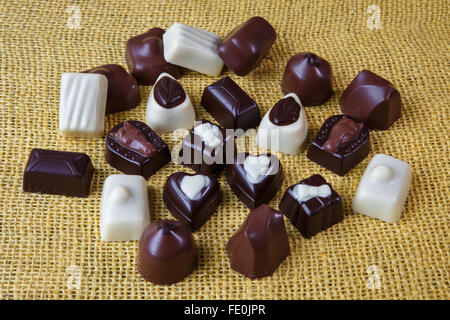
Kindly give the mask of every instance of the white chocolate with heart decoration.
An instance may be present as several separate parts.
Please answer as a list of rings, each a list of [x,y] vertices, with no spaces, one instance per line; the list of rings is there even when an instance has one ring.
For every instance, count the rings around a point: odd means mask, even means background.
[[[353,200],[352,209],[357,212],[366,215],[391,223],[398,221],[404,208],[408,193],[412,183],[412,171],[408,163],[383,154],[377,154],[372,159],[365,171],[359,185]]]
[[[268,173],[271,162],[270,158],[264,155],[256,156],[248,155],[244,161],[244,169],[246,173],[248,181],[254,184],[260,183]]]
[[[215,125],[210,123],[203,123],[203,124],[196,126],[194,129],[195,134],[197,134],[208,147],[214,148],[218,146],[223,142],[222,139],[223,139],[222,134],[218,126]]]
[[[177,81],[174,77],[167,73],[161,73],[157,79],[150,93],[146,109],[146,122],[153,130],[159,134],[173,131],[177,129],[190,129],[194,126],[195,116],[195,111],[192,103],[186,91],[183,89],[186,96],[184,101],[180,104],[171,108],[166,108],[160,105],[155,98],[154,94],[154,90],[159,80],[164,77],[168,77],[176,81]]]
[[[299,184],[294,187],[293,192],[294,196],[298,201],[303,202],[307,201],[313,198],[320,197],[325,198],[331,196],[332,192],[330,186],[325,184],[320,186],[312,186],[303,184]]]
[[[102,193],[100,220],[100,230],[101,240],[106,241],[119,241],[138,240],[146,226],[150,223],[149,209],[146,180],[142,176],[136,175],[111,175],[105,180]]]
[[[59,130],[62,136],[67,137],[99,137],[103,135],[104,129],[106,101],[108,84],[107,78],[103,75],[99,74],[79,73],[63,73],[61,80],[59,116]]]
[[[217,46],[222,41],[220,37],[208,31],[196,28],[179,23],[174,23],[163,35],[164,56],[165,60],[173,64],[177,65],[202,73],[212,76],[216,76],[220,75],[224,63],[217,53]]]
[[[191,176],[187,175],[183,177],[180,183],[181,191],[191,200],[199,200],[201,197],[201,193],[204,188],[207,187],[210,182],[210,178],[204,175],[198,174]]]
[[[273,107],[265,114],[259,126],[257,134],[257,142],[260,147],[264,149],[269,149],[272,151],[277,151],[288,154],[299,154],[305,150],[308,131],[308,127],[304,109],[298,96],[294,93],[289,93],[281,99],[293,98],[300,109],[299,116],[296,121],[288,125],[277,126],[268,118]]]

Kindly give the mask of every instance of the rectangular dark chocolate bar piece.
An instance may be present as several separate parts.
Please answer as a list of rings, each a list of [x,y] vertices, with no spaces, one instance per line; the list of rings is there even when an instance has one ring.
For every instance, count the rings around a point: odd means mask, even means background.
[[[23,177],[23,190],[26,192],[31,192],[53,194],[71,196],[88,197],[94,169],[90,157],[83,153],[38,149],[33,149],[30,153]]]
[[[245,130],[258,126],[261,120],[260,109],[254,100],[245,93],[230,77],[225,77],[205,88],[202,98],[201,104],[214,118],[220,125],[226,129],[240,129]]]

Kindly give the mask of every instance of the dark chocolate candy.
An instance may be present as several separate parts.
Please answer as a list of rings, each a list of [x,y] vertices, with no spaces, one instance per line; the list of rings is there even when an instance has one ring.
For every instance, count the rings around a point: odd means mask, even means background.
[[[268,153],[257,155],[260,156],[267,156],[272,161],[261,181],[256,183],[251,182],[244,167],[244,160],[251,154],[247,153],[240,153],[236,155],[233,163],[227,165],[227,181],[230,187],[235,194],[248,208],[253,209],[265,203],[269,202],[280,188],[284,178],[281,163],[276,155]]]
[[[238,75],[242,76],[246,75],[258,66],[262,60],[267,54],[274,43],[276,39],[276,33],[273,27],[266,20],[261,17],[256,16],[249,19],[245,22],[233,29],[223,40],[217,47],[217,52],[228,68]]]
[[[127,72],[122,66],[115,64],[106,64],[86,71],[83,73],[95,73],[105,75],[108,81],[108,85],[106,107],[106,114],[109,114],[123,111],[131,109],[138,105],[140,101],[140,94],[136,79]]]
[[[300,53],[293,56],[288,62],[286,66],[281,84],[283,94],[296,93],[304,106],[320,105],[329,99],[333,93],[332,84],[332,70],[330,64],[324,59],[312,53]]]
[[[195,131],[195,126],[183,140],[179,155],[181,164],[192,169],[197,172],[202,173],[219,174],[226,165],[226,158],[228,154],[234,156],[235,145],[234,144],[234,136],[226,134],[226,130],[219,126],[217,126],[221,135],[220,138],[221,141],[219,145],[215,147],[209,146]],[[216,125],[208,121],[203,119],[199,125],[206,124]]]
[[[171,160],[170,152],[167,146],[164,142],[149,126],[144,123],[139,121],[130,120],[117,124],[108,134],[106,140],[106,146],[105,157],[107,162],[113,167],[127,174],[141,175],[147,179],[163,166]]]
[[[274,124],[278,126],[282,126],[289,125],[297,121],[300,115],[301,107],[295,100],[295,99],[291,97],[287,97],[280,100],[274,105],[270,112],[269,117],[270,121]]]
[[[208,111],[221,126],[227,129],[239,129],[245,130],[258,126],[261,120],[260,110],[256,102],[249,97],[231,78],[226,77],[205,88],[201,101],[201,105]]]
[[[365,158],[370,151],[369,131],[365,125],[357,120],[351,117],[343,115],[337,115],[331,117],[326,120],[318,132],[309,149],[307,155],[309,159],[319,164],[337,174],[343,176]]]
[[[163,195],[163,199],[168,209],[176,219],[185,223],[190,227],[192,231],[198,230],[202,225],[208,221],[219,205],[222,199],[222,192],[217,178],[213,175],[203,174],[202,175],[208,178],[203,188],[199,188],[198,190],[190,190],[194,192],[198,191],[197,196],[193,199],[183,192],[182,184],[183,178],[190,179],[195,179],[197,175],[193,175],[182,172],[176,172],[169,176],[164,186]],[[190,181],[186,182],[185,187],[189,187]],[[193,186],[195,189],[195,181]]]
[[[232,269],[252,279],[271,276],[286,257],[290,255],[290,248],[283,215],[279,212],[264,204],[252,210],[238,231],[229,240],[227,246],[227,251]]]
[[[23,190],[26,192],[32,192],[52,194],[83,197],[88,197],[94,169],[91,160],[88,155],[81,153],[40,149],[32,149],[29,156],[24,173],[23,180]]]
[[[173,108],[183,103],[186,98],[186,94],[179,82],[173,79],[168,76],[164,76],[156,83],[153,89],[153,94],[156,101],[159,105],[163,107],[168,109]]]
[[[388,129],[401,115],[401,99],[399,91],[388,81],[368,70],[363,70],[358,75],[349,85],[344,91],[340,99],[341,111],[344,113],[364,122],[369,129],[376,129],[381,130]]]
[[[321,175],[315,174],[308,178],[301,181],[297,184],[290,186],[286,191],[279,205],[279,209],[291,222],[305,238],[310,238],[320,232],[343,220],[343,212],[342,201],[339,195],[332,188]],[[318,187],[324,185],[328,185],[331,191],[330,195],[326,197],[317,196],[304,201],[298,199],[295,192],[296,185],[304,185]]]
[[[144,279],[156,284],[172,284],[182,280],[193,271],[197,263],[197,252],[192,234],[187,226],[183,222],[172,220],[156,221],[147,226],[143,233],[139,242],[138,270]]]
[[[162,35],[166,32],[160,28],[152,28],[145,33],[129,39],[126,45],[126,56],[125,56],[129,71],[137,80],[140,85],[148,85],[153,84],[161,73],[166,72],[178,79],[182,76],[182,68],[166,61],[164,57]]]

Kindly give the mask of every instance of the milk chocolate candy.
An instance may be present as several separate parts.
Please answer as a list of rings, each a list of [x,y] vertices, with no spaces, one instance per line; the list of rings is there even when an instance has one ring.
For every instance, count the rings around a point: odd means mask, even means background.
[[[226,135],[226,130],[206,120],[203,120],[195,126],[183,140],[181,149],[179,153],[180,163],[200,173],[204,173],[219,174],[225,167],[227,154],[234,155],[234,135]]]
[[[189,174],[182,172],[177,172],[169,176],[164,186],[163,195],[163,199],[168,209],[176,219],[183,222],[193,231],[197,230],[208,221],[219,205],[222,199],[222,192],[218,181],[215,176],[206,174]]]
[[[285,258],[290,255],[290,248],[284,220],[282,214],[267,205],[264,204],[250,212],[247,218],[238,231],[229,240],[227,246],[227,251],[232,269],[251,279],[260,278],[272,275]]]
[[[84,197],[88,197],[94,169],[91,160],[88,155],[83,153],[37,149],[32,149],[27,162],[23,177],[23,190],[26,192],[32,192],[71,196]]]
[[[257,138],[258,145],[263,148],[290,154],[297,154],[305,151],[308,131],[306,118],[304,110],[299,99],[295,93],[290,93],[277,102],[265,115],[262,120],[258,129]]]
[[[251,98],[229,77],[226,77],[205,88],[201,101],[201,105],[206,109],[221,126],[227,129],[240,129],[245,130],[256,127],[261,120],[260,110],[255,101]]]
[[[163,284],[168,285],[173,284],[182,280],[192,272],[197,263],[197,253],[193,237],[188,227],[183,222],[172,220],[156,221],[147,226],[142,235],[139,242],[138,265],[138,270],[144,279],[155,284]]]
[[[236,74],[242,76],[246,75],[258,66],[262,60],[267,54],[274,43],[276,39],[276,33],[273,27],[266,20],[261,17],[255,16],[233,29],[223,40],[217,47],[217,52],[224,62],[226,66]]]
[[[177,79],[182,76],[182,68],[166,61],[164,57],[164,50],[162,37],[165,32],[162,28],[152,28],[146,32],[135,37],[131,38],[127,41],[125,57],[130,73],[136,78],[139,85],[149,85],[153,84],[161,73],[168,73]]]
[[[106,76],[108,83],[107,90],[106,109],[105,113],[108,114],[124,111],[134,108],[140,101],[140,94],[136,79],[126,72],[126,71],[122,66],[115,64],[106,64],[86,71],[83,73],[94,73]]]
[[[300,53],[293,56],[288,62],[286,66],[281,84],[283,94],[296,93],[304,106],[310,106],[319,105],[327,101],[331,96],[333,92],[332,85],[332,70],[330,64],[324,59],[312,53]]]
[[[349,85],[344,91],[340,99],[341,110],[344,114],[349,115],[359,120],[364,122],[369,129],[386,130],[401,116],[401,99],[399,91],[388,81],[368,70],[362,70],[359,74]]]
[[[248,208],[253,209],[265,203],[268,203],[280,188],[283,181],[282,167],[278,158],[273,154],[261,154],[257,156],[251,155],[247,153],[240,153],[235,156],[234,163],[227,165],[227,181],[230,187],[235,194]]]
[[[140,175],[147,179],[163,166],[171,160],[171,156],[168,148],[164,141],[149,127],[145,123],[138,121],[130,120],[117,124],[108,134],[106,140],[106,147],[105,156],[106,160],[110,165],[126,174],[135,175]]]
[[[365,158],[370,151],[369,131],[365,125],[357,120],[348,116],[342,115],[338,115],[328,118],[323,124],[313,141],[308,151],[307,156],[309,159],[319,164],[337,174],[343,176]]]
[[[279,209],[291,222],[305,238],[309,238],[343,220],[343,212],[342,201],[339,195],[332,188],[321,175],[315,174],[308,178],[301,181],[297,184],[290,186],[286,191],[279,205]]]

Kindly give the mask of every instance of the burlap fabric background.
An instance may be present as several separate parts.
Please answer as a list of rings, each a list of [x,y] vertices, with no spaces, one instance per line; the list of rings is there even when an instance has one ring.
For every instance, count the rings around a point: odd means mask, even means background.
[[[448,177],[449,71],[449,1],[338,1],[334,2],[290,1],[125,1],[0,1],[0,65],[0,176],[0,298],[51,299],[85,298],[218,299],[234,298],[281,299],[340,298],[449,299],[449,181]],[[100,195],[105,177],[119,172],[109,166],[104,159],[104,139],[63,139],[58,132],[59,85],[62,72],[81,71],[106,63],[117,63],[125,66],[124,51],[126,40],[152,27],[168,28],[175,21],[212,31],[222,37],[236,25],[254,15],[262,15],[277,29],[278,38],[269,55],[257,70],[245,77],[239,77],[228,71],[222,74],[230,76],[257,101],[263,113],[282,97],[279,84],[286,62],[293,54],[308,50],[327,58],[333,67],[335,94],[325,105],[306,109],[310,140],[327,117],[340,113],[338,99],[347,85],[362,69],[367,68],[393,82],[402,94],[404,116],[387,131],[371,132],[372,150],[369,156],[345,177],[340,177],[307,160],[305,153],[297,156],[280,155],[286,177],[282,188],[270,203],[276,209],[286,187],[314,173],[321,173],[342,196],[345,209],[345,221],[309,240],[304,240],[286,219],[292,253],[271,278],[251,281],[231,270],[225,252],[226,242],[242,223],[248,212],[231,192],[222,173],[220,180],[225,197],[217,213],[194,235],[200,251],[199,264],[192,275],[176,285],[156,286],[145,282],[136,271],[137,242],[106,243],[99,240]],[[375,153],[385,153],[410,163],[414,171],[414,181],[402,219],[396,224],[390,224],[351,212],[351,201],[366,166]],[[85,152],[90,156],[96,169],[88,199],[22,193],[22,174],[29,152],[34,147]],[[170,163],[149,179],[151,214],[153,220],[171,217],[162,200],[162,187],[168,175],[185,168]],[[212,119],[199,104],[203,89],[216,79],[187,70],[181,81],[194,103],[198,118]],[[142,102],[135,110],[107,116],[106,131],[125,119],[145,120],[145,107],[151,87],[141,87]],[[374,4],[380,8],[380,29],[369,29],[374,25],[367,7]],[[75,11],[65,12],[72,5],[78,5],[81,13],[80,29],[76,28]],[[176,138],[166,133],[164,140],[174,147]]]

